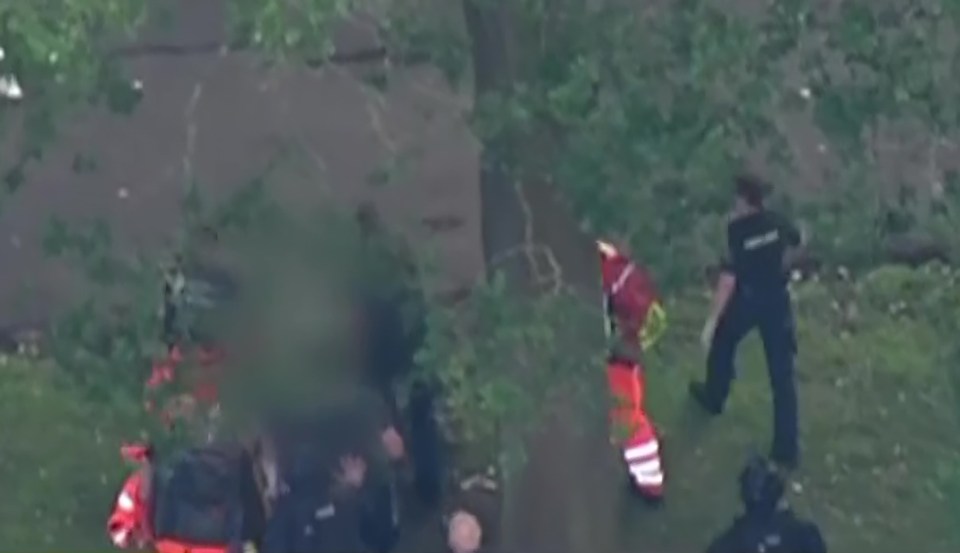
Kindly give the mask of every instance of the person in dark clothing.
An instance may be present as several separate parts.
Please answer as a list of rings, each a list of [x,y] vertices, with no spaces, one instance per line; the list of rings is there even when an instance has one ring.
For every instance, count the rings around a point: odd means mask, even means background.
[[[274,446],[279,481],[261,547],[262,553],[331,553],[342,550],[363,551],[357,528],[351,496],[339,487],[331,469],[331,457],[335,455],[322,434],[316,434],[316,426],[301,420],[282,420],[273,426],[271,438]],[[357,481],[356,472],[351,465],[349,482]]]
[[[736,205],[727,230],[729,261],[724,264],[715,293],[711,311],[701,338],[708,349],[706,382],[690,384],[690,394],[707,411],[716,415],[722,412],[735,373],[734,360],[739,343],[754,328],[759,329],[765,352],[773,395],[774,415],[774,435],[771,457],[786,468],[795,468],[799,460],[797,402],[794,378],[794,363],[796,343],[788,284],[786,260],[790,250],[801,245],[801,234],[787,219],[764,207],[766,185],[754,177],[744,176],[736,180]]]
[[[246,543],[255,543],[262,529],[263,522],[249,457],[243,449],[232,443],[219,443],[183,452],[158,468],[153,483],[153,511],[154,546],[157,551],[171,552],[206,549],[233,553],[241,551]]]
[[[278,496],[262,542],[262,553],[338,553],[344,551],[354,551],[362,553],[368,550],[360,535],[356,491],[349,488],[362,486],[365,468],[351,460],[345,463],[345,475],[339,480],[332,478],[325,467],[298,467]]]
[[[360,390],[355,398],[328,416],[324,433],[329,439],[336,456],[334,471],[341,488],[349,491],[361,541],[372,553],[386,553],[392,549],[398,537],[400,517],[396,483],[396,467],[405,454],[403,441],[393,426],[388,409],[375,394]],[[360,478],[351,479],[346,477],[359,474]],[[351,486],[345,486],[342,482],[355,483]]]
[[[774,469],[762,458],[758,457],[749,462],[740,476],[740,495],[746,511],[731,526],[713,541],[705,553],[827,553],[826,545],[819,529],[814,523],[797,518],[792,511],[782,505],[784,482]]]
[[[385,553],[391,549],[397,537],[398,516],[391,463],[403,451],[394,440],[394,433],[384,423],[383,410],[367,395],[351,399],[344,391],[338,404],[325,406],[320,414],[300,415],[293,422],[281,422],[281,428],[273,432],[281,478],[280,490],[264,540],[263,553],[331,553],[343,551]]]

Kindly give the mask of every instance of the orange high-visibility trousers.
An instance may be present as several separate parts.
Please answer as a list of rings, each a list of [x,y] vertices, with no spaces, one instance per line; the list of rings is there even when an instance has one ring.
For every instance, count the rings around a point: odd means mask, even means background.
[[[664,489],[664,474],[660,456],[660,447],[655,429],[646,414],[643,407],[644,384],[642,367],[637,363],[618,361],[610,361],[607,367],[608,386],[614,402],[610,412],[611,423],[622,450],[622,457],[633,483],[643,495],[653,498],[662,497]]]

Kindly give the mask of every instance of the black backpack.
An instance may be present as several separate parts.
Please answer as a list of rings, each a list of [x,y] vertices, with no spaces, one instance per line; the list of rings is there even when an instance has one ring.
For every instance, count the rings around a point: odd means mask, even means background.
[[[224,546],[240,541],[243,536],[245,478],[252,478],[247,459],[242,450],[225,447],[203,447],[187,450],[159,466],[154,477],[153,529],[156,539],[168,539],[197,545]]]

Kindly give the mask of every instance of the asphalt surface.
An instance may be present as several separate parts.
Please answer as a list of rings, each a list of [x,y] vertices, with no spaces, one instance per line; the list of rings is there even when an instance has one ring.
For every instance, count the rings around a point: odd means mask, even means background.
[[[191,0],[171,29],[146,36],[144,45],[127,59],[130,77],[143,83],[144,98],[131,117],[88,111],[62,123],[61,136],[40,163],[30,167],[22,190],[5,202],[0,218],[0,322],[49,317],[77,294],[79,283],[70,266],[44,258],[40,242],[52,216],[75,222],[102,218],[111,224],[120,249],[164,254],[175,239],[181,215],[179,200],[187,183],[194,179],[211,198],[225,198],[270,165],[282,151],[293,153],[270,181],[282,203],[294,211],[327,204],[349,206],[368,199],[379,206],[387,223],[442,260],[438,288],[455,289],[468,285],[483,271],[478,238],[477,145],[462,120],[466,101],[448,92],[437,72],[422,67],[393,72],[383,98],[368,93],[358,76],[363,67],[339,66],[316,71],[304,67],[266,69],[260,60],[245,54],[222,55],[203,46],[222,40],[221,15],[218,0]],[[392,183],[378,185],[369,175],[389,169],[398,154],[406,160]],[[352,29],[343,34],[344,49],[364,49],[368,41],[362,30]],[[16,140],[9,140],[0,151],[0,169],[9,167],[16,150]],[[78,155],[96,161],[95,171],[80,174],[71,169]]]

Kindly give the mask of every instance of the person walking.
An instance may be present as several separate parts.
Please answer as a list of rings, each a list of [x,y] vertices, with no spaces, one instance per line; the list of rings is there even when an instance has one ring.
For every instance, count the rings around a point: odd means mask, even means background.
[[[710,313],[702,333],[702,342],[708,350],[706,381],[691,383],[689,390],[691,395],[706,411],[714,415],[722,413],[735,374],[734,360],[739,343],[753,329],[759,329],[763,343],[773,396],[774,418],[774,433],[771,455],[772,459],[786,469],[797,468],[799,460],[797,401],[794,378],[794,363],[796,343],[791,301],[787,287],[788,281],[787,260],[791,249],[801,246],[802,238],[796,227],[784,217],[766,208],[765,203],[768,185],[754,176],[741,176],[735,179],[736,198],[734,210],[727,228],[729,258],[724,265],[715,291]]]
[[[645,269],[630,259],[623,249],[603,241],[598,241],[606,330],[613,343],[607,361],[607,373],[608,389],[614,401],[610,413],[614,441],[618,443],[631,486],[643,499],[656,505],[663,498],[665,476],[657,432],[645,408],[645,367],[641,359],[644,352],[649,350],[664,333],[666,326],[666,315],[651,277]]]

